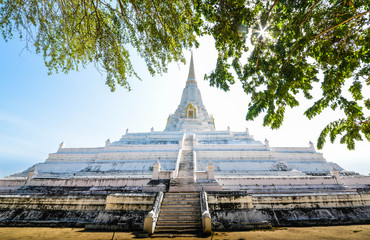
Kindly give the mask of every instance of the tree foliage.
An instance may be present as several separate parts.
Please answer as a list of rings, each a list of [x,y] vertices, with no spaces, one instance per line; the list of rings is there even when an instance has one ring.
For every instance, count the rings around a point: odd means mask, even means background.
[[[302,96],[315,102],[304,114],[310,119],[329,108],[342,111],[345,116],[328,124],[322,131],[318,140],[318,147],[322,148],[327,138],[332,142],[340,135],[340,142],[346,144],[349,149],[353,149],[356,140],[370,139],[370,116],[369,75],[370,47],[369,22],[370,12],[368,0],[301,0],[297,1],[277,0],[175,0],[166,1],[146,0],[0,0],[0,29],[5,40],[12,38],[15,33],[26,39],[27,46],[33,46],[37,52],[44,55],[45,63],[50,72],[67,72],[92,62],[99,68],[106,71],[107,78],[106,82],[113,92],[117,84],[129,89],[128,77],[134,75],[138,77],[130,60],[129,48],[133,47],[146,62],[148,69],[152,74],[165,72],[167,64],[172,61],[185,61],[182,51],[198,45],[195,37],[207,34],[214,37],[218,56],[215,70],[205,77],[212,85],[228,91],[237,78],[242,83],[244,91],[252,97],[246,119],[251,120],[262,114],[264,115],[263,125],[278,128],[282,125],[286,108],[299,106],[298,96]],[[312,93],[314,84],[321,84],[322,96],[313,100]]]
[[[280,0],[270,1],[250,1],[246,0],[220,1],[205,0],[201,8],[206,20],[211,23],[207,28],[208,32],[214,36],[219,54],[216,69],[206,77],[211,84],[229,91],[229,85],[235,82],[233,75],[226,74],[232,70],[236,73],[236,77],[241,81],[245,92],[251,95],[251,101],[246,119],[252,120],[264,112],[263,125],[269,126],[273,129],[278,128],[282,125],[285,111],[287,107],[293,108],[299,105],[297,98],[301,93],[306,99],[312,99],[312,92],[313,84],[320,81],[322,94],[304,114],[310,119],[321,113],[324,109],[329,107],[334,110],[341,109],[344,113],[344,117],[328,124],[321,133],[317,144],[318,148],[322,148],[328,135],[332,143],[340,135],[340,142],[347,144],[348,149],[354,149],[356,140],[370,139],[370,119],[369,115],[370,105],[369,78],[370,45],[369,24],[370,8],[368,0],[344,1],[327,1],[311,0],[289,1]],[[245,45],[244,41],[250,41],[252,47],[249,52]],[[318,77],[321,72],[322,80]],[[345,95],[349,90],[350,96]],[[363,91],[366,86],[368,91]]]
[[[132,46],[145,61],[151,74],[165,72],[167,64],[172,61],[180,61],[185,62],[182,52],[184,48],[189,48],[197,44],[195,34],[200,32],[196,27],[201,23],[200,15],[195,12],[192,0],[172,0],[168,1],[148,0],[119,0],[115,1],[107,0],[0,0],[0,29],[5,40],[12,38],[14,33],[18,32],[20,37],[26,39],[27,47],[33,46],[37,53],[42,53],[47,67],[50,73],[61,71],[66,73],[92,62],[99,68],[105,71],[107,76],[106,83],[114,92],[116,83],[130,90],[127,77],[134,75],[138,77],[130,60],[129,46]]]

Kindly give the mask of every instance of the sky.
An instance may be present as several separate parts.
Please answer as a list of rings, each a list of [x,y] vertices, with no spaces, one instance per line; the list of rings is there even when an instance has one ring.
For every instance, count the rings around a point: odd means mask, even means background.
[[[149,132],[152,127],[157,131],[162,131],[165,127],[168,115],[174,113],[179,103],[188,73],[191,52],[186,52],[187,64],[173,63],[169,65],[168,73],[153,77],[148,73],[144,61],[134,54],[132,55],[134,67],[143,81],[132,78],[128,79],[132,88],[130,92],[120,87],[113,93],[105,83],[105,77],[91,65],[77,72],[63,73],[48,75],[42,57],[24,49],[26,42],[15,39],[8,42],[0,41],[0,178],[26,169],[37,163],[46,161],[49,153],[56,152],[60,143],[64,141],[66,147],[103,147],[106,140],[118,141],[128,128],[130,132]],[[210,73],[215,66],[217,54],[211,38],[200,38],[200,48],[193,50],[196,77],[207,112],[214,115],[216,130],[226,130],[229,125],[231,131],[244,131],[247,127],[256,140],[263,142],[265,138],[269,140],[270,147],[307,147],[310,140],[316,145],[317,139],[321,131],[329,121],[337,119],[342,113],[329,110],[309,121],[302,113],[313,103],[302,99],[299,107],[287,110],[283,126],[277,130],[272,130],[267,127],[262,127],[262,117],[246,122],[245,118],[250,97],[245,94],[238,82],[227,92],[209,86],[208,82],[203,80],[204,74]],[[357,142],[355,151],[350,151],[338,141],[334,144],[328,142],[320,152],[324,154],[324,158],[330,162],[335,162],[347,170],[366,174],[370,174],[370,165],[369,142]],[[318,90],[314,95],[319,96]]]

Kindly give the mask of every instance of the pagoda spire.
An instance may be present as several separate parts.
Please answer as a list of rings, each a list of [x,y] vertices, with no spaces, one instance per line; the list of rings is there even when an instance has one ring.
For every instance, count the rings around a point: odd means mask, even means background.
[[[182,131],[186,132],[205,131],[211,131],[215,129],[214,125],[214,121],[212,117],[210,117],[203,104],[201,93],[197,85],[195,78],[195,72],[193,56],[193,52],[191,52],[191,57],[188,76],[185,87],[183,90],[181,100],[179,105],[174,114],[170,115],[168,119],[165,131]]]
[[[193,52],[191,52],[191,57],[189,71],[188,77],[187,81],[195,81],[195,72],[194,67],[193,56]]]

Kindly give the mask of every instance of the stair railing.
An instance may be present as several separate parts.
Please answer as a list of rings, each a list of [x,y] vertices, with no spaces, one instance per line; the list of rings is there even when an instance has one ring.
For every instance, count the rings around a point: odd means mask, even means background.
[[[154,233],[157,221],[160,211],[161,204],[163,199],[163,192],[158,192],[154,203],[152,209],[147,215],[144,220],[144,224],[143,231],[147,233],[148,235],[152,235]]]
[[[212,228],[211,224],[212,224],[211,220],[211,216],[209,212],[207,196],[207,193],[204,191],[203,190],[200,194],[200,204],[201,208],[202,224],[202,231],[204,235],[210,235],[212,232]]]
[[[176,164],[175,169],[173,173],[173,178],[177,178],[178,176],[179,167],[180,163],[182,160],[182,154],[185,142],[186,135],[184,132],[183,137],[181,143],[181,147],[178,154]]]
[[[197,158],[195,148],[196,138],[196,134],[194,133],[192,137],[193,137],[193,143],[192,147],[193,151],[192,150],[193,154],[193,179],[196,183],[196,176],[195,172],[197,169]]]
[[[193,150],[193,178],[196,183],[196,173],[195,173],[197,170],[197,157],[196,152],[197,151]]]
[[[183,150],[181,149],[180,149],[178,154],[175,168],[173,175],[172,179],[173,178],[177,178],[178,176],[179,167],[180,163],[182,160],[182,154]]]

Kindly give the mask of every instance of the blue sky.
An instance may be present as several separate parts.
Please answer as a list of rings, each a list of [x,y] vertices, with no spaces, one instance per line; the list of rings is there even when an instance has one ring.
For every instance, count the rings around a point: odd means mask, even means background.
[[[143,61],[134,55],[132,63],[143,80],[129,79],[133,90],[129,92],[119,87],[113,94],[105,84],[105,77],[92,66],[67,74],[55,74],[48,76],[42,57],[24,50],[25,43],[16,39],[6,43],[0,40],[0,177],[24,170],[36,163],[45,161],[49,153],[56,152],[60,142],[65,141],[66,147],[89,147],[104,146],[105,140],[109,138],[113,141],[119,140],[127,128],[132,132],[147,132],[152,126],[156,130],[164,130],[168,115],[174,112],[178,105],[188,72],[188,63],[185,65],[174,63],[170,65],[168,73],[161,76],[150,77]],[[341,113],[328,111],[311,121],[302,116],[304,111],[311,103],[304,100],[299,108],[288,110],[283,127],[278,130],[272,130],[262,127],[262,116],[252,122],[245,121],[249,97],[244,94],[239,83],[232,87],[230,92],[226,93],[218,89],[209,87],[207,82],[203,80],[204,74],[209,73],[215,65],[217,55],[213,48],[213,41],[208,38],[203,38],[199,49],[194,50],[195,69],[198,84],[202,93],[203,101],[209,113],[214,115],[217,130],[225,130],[229,125],[232,131],[242,131],[247,127],[256,140],[264,141],[266,137],[270,142],[270,146],[284,146],[307,147],[309,140],[315,143],[320,131],[328,121],[336,119]],[[322,152],[327,161],[336,162],[346,169],[366,174],[370,173],[370,156],[368,152],[369,142],[357,143],[355,151],[348,151],[344,145],[327,143]],[[191,53],[186,53],[189,61]]]

